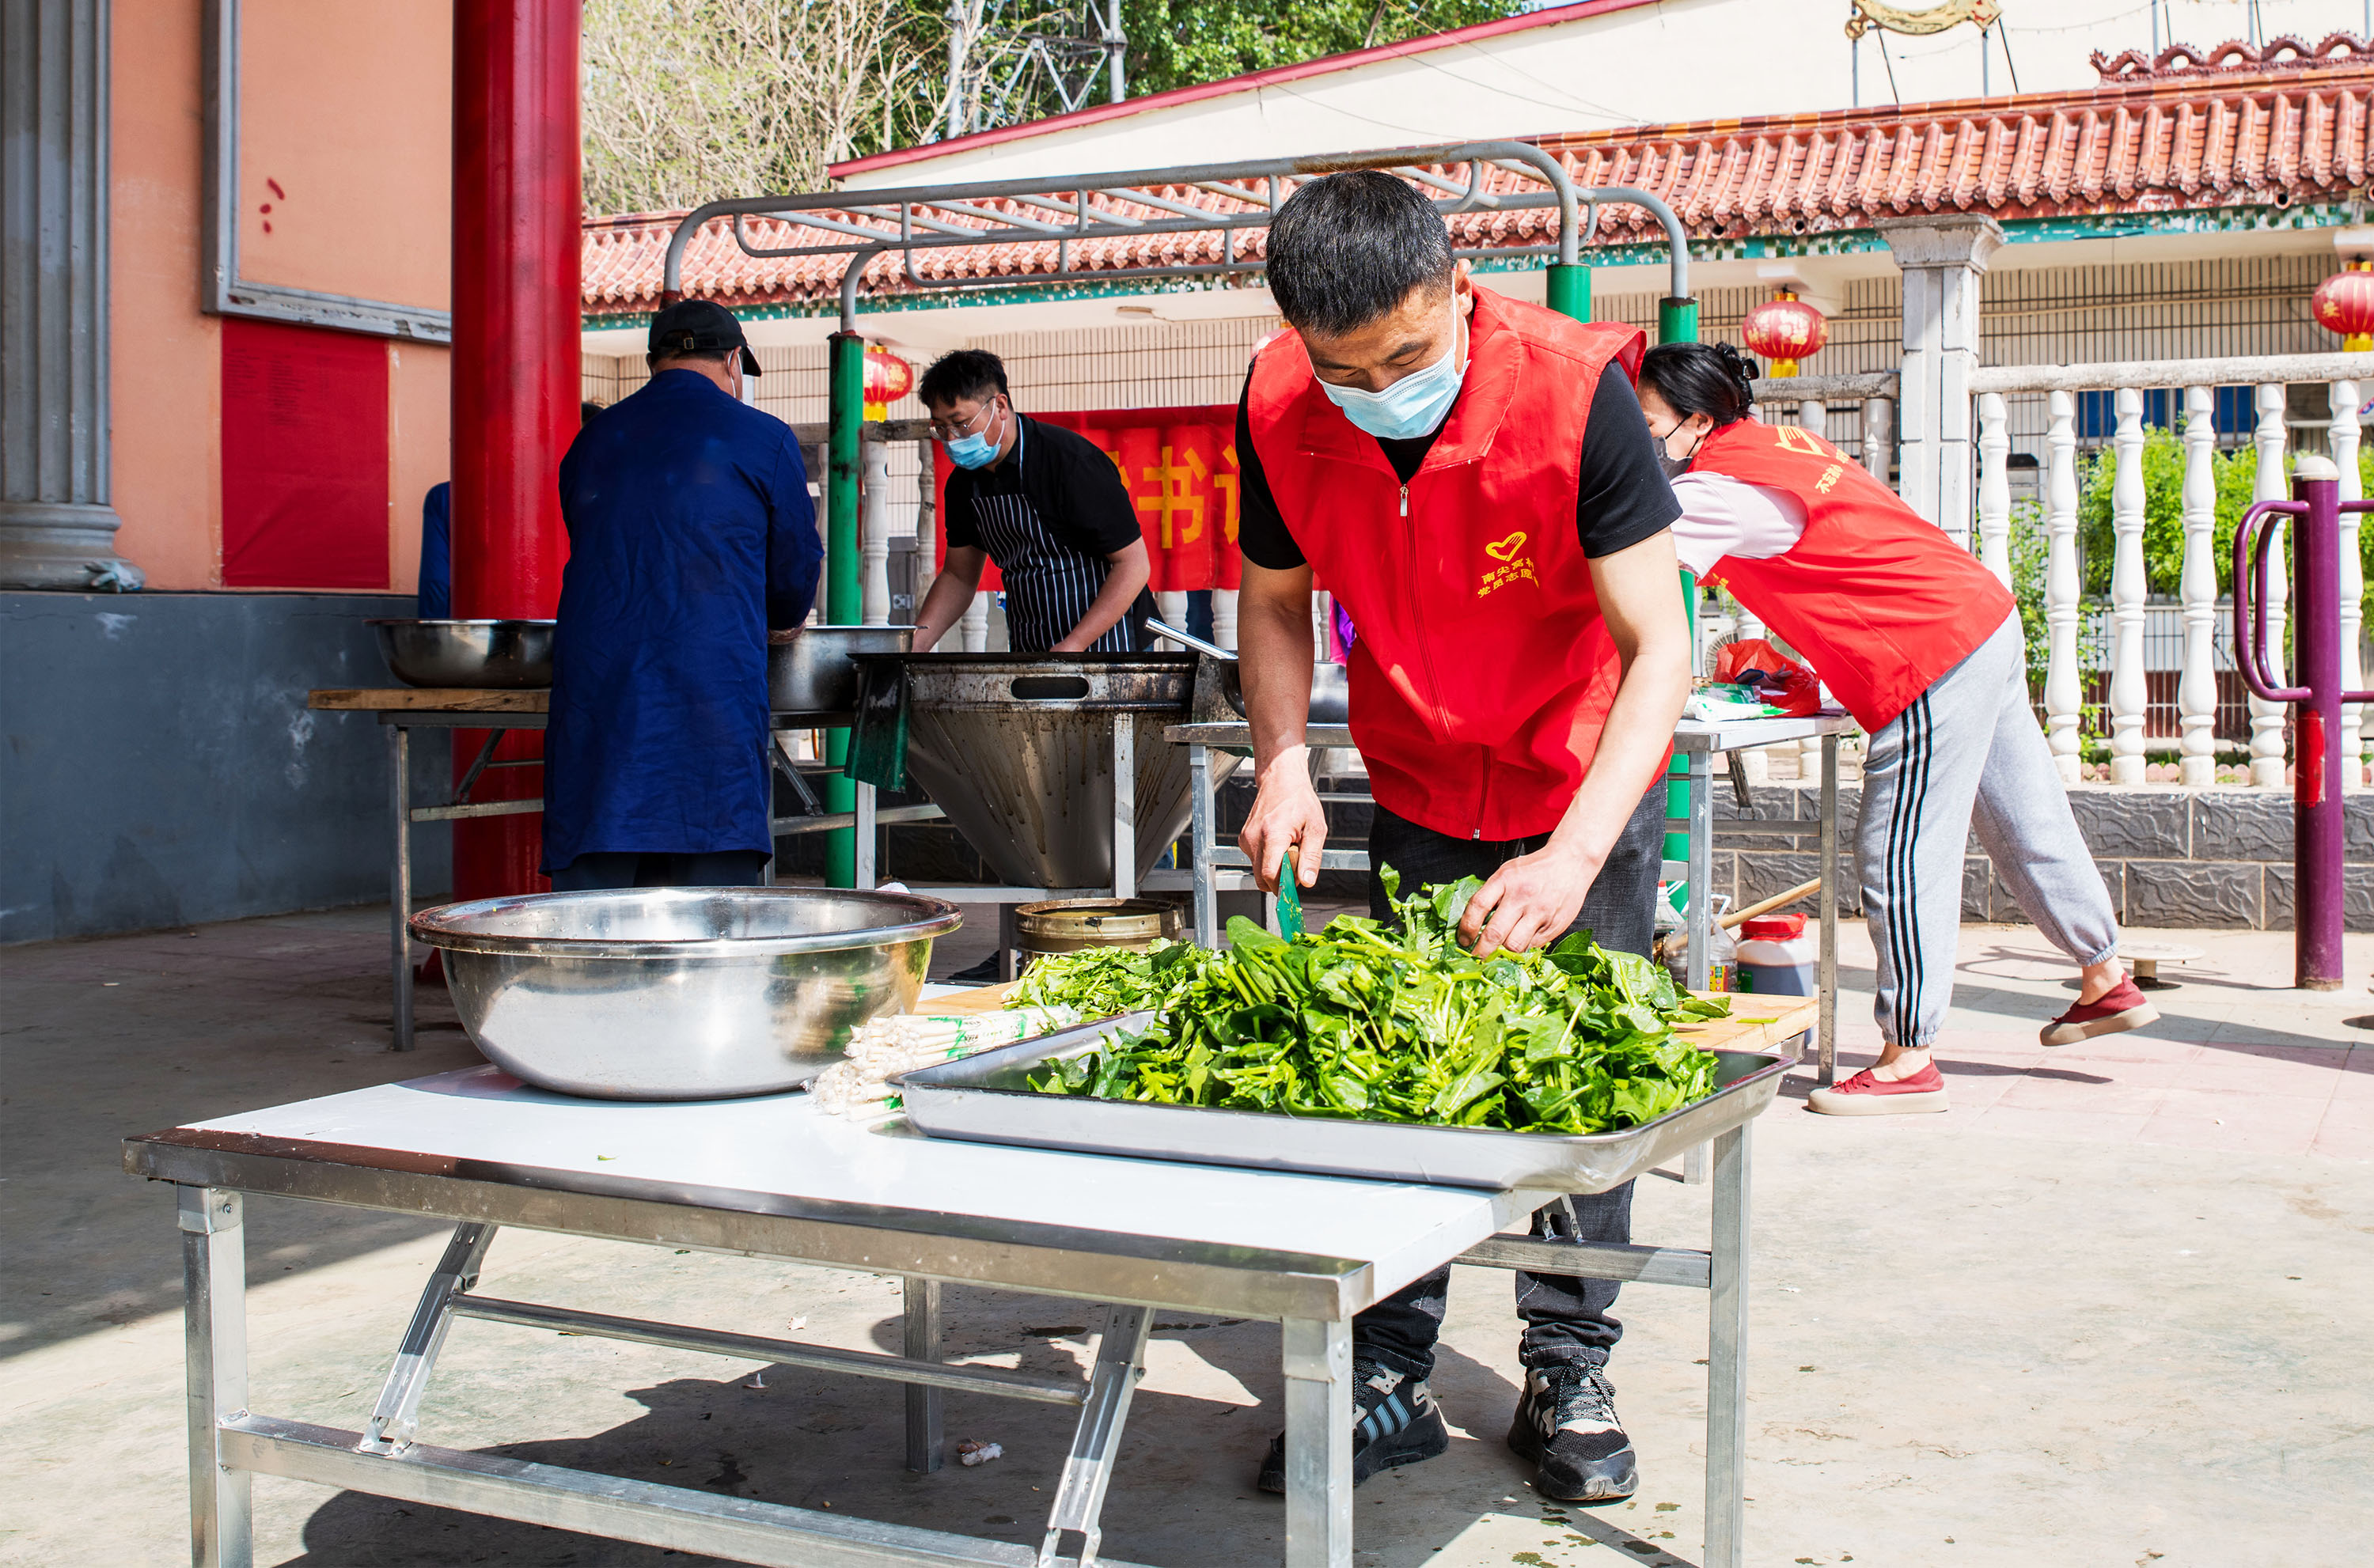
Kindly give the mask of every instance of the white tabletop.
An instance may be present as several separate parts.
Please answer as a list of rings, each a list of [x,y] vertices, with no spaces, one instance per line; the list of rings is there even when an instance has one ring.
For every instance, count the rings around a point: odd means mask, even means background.
[[[1729,752],[1848,732],[1855,729],[1854,720],[1842,712],[1826,712],[1806,718],[1754,718],[1712,721],[1684,719],[1675,725],[1675,748],[1684,754]]]
[[[461,1161],[482,1172],[514,1173],[520,1185],[550,1188],[577,1176],[621,1196],[698,1202],[685,1194],[734,1192],[893,1211],[907,1222],[964,1219],[1339,1259],[1370,1265],[1378,1295],[1426,1272],[1543,1200],[1541,1197],[1111,1157],[923,1138],[897,1118],[866,1126],[819,1112],[805,1093],[688,1104],[610,1102],[571,1097],[531,1088],[488,1066],[300,1102],[193,1125],[182,1131],[283,1140],[279,1158],[370,1164],[368,1150]]]

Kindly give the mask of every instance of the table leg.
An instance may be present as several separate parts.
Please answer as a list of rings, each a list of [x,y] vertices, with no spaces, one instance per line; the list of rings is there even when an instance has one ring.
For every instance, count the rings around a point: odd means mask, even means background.
[[[942,1394],[940,1389],[910,1384],[905,1387],[907,1469],[917,1473],[932,1473],[942,1468],[945,1457]],[[904,1280],[904,1315],[902,1353],[910,1359],[938,1362],[942,1359],[941,1282],[937,1281],[907,1276]]]
[[[1715,1179],[1712,1196],[1712,1221],[1704,1568],[1739,1568],[1744,1562],[1744,1495],[1746,1424],[1745,1359],[1747,1330],[1747,1269],[1749,1229],[1750,1126],[1743,1125],[1713,1140]]]
[[[1283,1324],[1286,1421],[1287,1520],[1287,1568],[1350,1568],[1353,1559],[1351,1325],[1346,1321],[1287,1319]]]
[[[450,1325],[454,1301],[476,1286],[484,1258],[498,1227],[467,1222],[456,1226],[440,1262],[419,1299],[358,1450],[368,1453],[394,1456],[409,1445],[417,1430],[419,1407]]]
[[[221,1463],[217,1425],[221,1420],[244,1413],[248,1398],[242,1197],[238,1192],[183,1186],[176,1189],[184,1262],[186,1392],[190,1478],[192,1568],[252,1568],[252,1479],[247,1472],[229,1469]]]
[[[415,1047],[414,989],[407,926],[411,898],[410,839],[412,825],[408,769],[408,730],[400,724],[388,728],[392,777],[393,829],[391,875],[392,1048],[402,1053]]]
[[[1821,768],[1820,866],[1822,883],[1819,896],[1820,948],[1818,975],[1817,1077],[1820,1085],[1828,1086],[1835,1079],[1839,860],[1839,737],[1833,734],[1823,736]]]
[[[1112,889],[1116,899],[1134,898],[1136,892],[1136,817],[1134,794],[1135,779],[1135,727],[1132,714],[1122,712],[1114,714],[1113,755]]]
[[[1191,876],[1193,890],[1193,942],[1208,950],[1217,946],[1216,904],[1212,857],[1214,848],[1215,805],[1211,779],[1211,748],[1197,742],[1189,745],[1189,764],[1191,775]]]
[[[1094,1568],[1100,1540],[1100,1512],[1112,1473],[1131,1399],[1141,1372],[1154,1313],[1150,1307],[1110,1305],[1087,1396],[1038,1559],[1039,1568],[1051,1568],[1056,1563],[1061,1535],[1068,1528],[1082,1535],[1078,1568]]]
[[[1686,973],[1690,989],[1704,990],[1711,980],[1711,943],[1714,931],[1711,807],[1711,758],[1707,753],[1693,753],[1687,756],[1688,883],[1687,937],[1688,941]],[[1708,1153],[1702,1143],[1684,1152],[1683,1176],[1686,1185],[1703,1185],[1708,1179]]]
[[[854,786],[854,887],[861,889],[873,889],[877,883],[876,788],[872,784],[859,779]]]

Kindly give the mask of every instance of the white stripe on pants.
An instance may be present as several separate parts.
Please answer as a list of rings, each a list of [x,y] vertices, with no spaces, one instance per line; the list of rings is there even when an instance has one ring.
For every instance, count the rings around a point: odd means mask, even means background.
[[[1932,1046],[1950,1005],[1962,896],[1966,841],[1972,829],[2029,920],[2082,966],[2114,957],[2119,933],[2107,891],[2068,805],[2066,793],[2029,703],[2021,629],[2016,611],[1992,637],[1869,739],[1856,846],[1863,900],[1877,958],[1875,1017],[1885,1039],[1919,1050]]]

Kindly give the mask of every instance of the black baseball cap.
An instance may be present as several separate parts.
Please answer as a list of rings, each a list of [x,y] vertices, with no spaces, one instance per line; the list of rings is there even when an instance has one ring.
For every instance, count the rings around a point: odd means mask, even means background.
[[[739,322],[728,310],[710,299],[682,299],[661,310],[652,320],[648,342],[649,352],[655,356],[734,348],[740,349],[743,372],[755,377],[763,371],[747,344]]]

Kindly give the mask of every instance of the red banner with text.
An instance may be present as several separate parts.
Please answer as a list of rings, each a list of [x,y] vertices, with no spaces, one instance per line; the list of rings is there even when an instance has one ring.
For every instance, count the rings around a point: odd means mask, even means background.
[[[1238,533],[1240,500],[1239,455],[1235,444],[1235,404],[1040,414],[1032,417],[1081,433],[1115,462],[1132,499],[1150,558],[1150,587],[1158,592],[1239,587],[1240,578]],[[946,518],[946,482],[953,468],[942,448],[934,444],[938,516]],[[995,591],[1002,580],[993,563],[985,568],[981,586]],[[937,560],[945,562],[946,531],[937,530]]]

